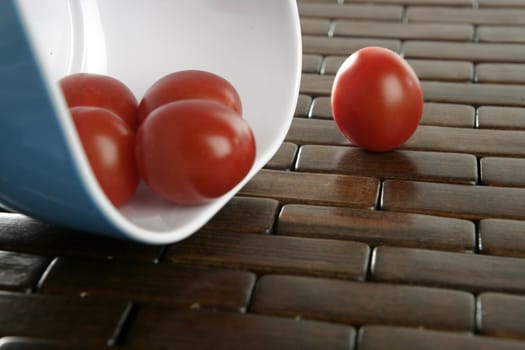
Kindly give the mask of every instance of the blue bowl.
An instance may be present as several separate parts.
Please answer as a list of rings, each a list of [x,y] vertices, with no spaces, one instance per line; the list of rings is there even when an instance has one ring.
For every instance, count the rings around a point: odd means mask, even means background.
[[[284,139],[291,123],[298,95],[301,70],[301,39],[299,19],[295,0],[187,0],[173,1],[151,0],[1,0],[0,5],[0,139],[0,205],[50,223],[82,231],[154,244],[172,243],[188,237],[207,222],[275,153]],[[236,86],[243,102],[243,115],[254,131],[257,145],[256,160],[249,174],[230,192],[210,203],[198,206],[178,206],[162,200],[142,184],[130,202],[118,209],[112,206],[99,187],[87,161],[57,82],[61,78],[77,71],[112,75],[130,87],[138,99],[151,84],[163,75],[182,69],[203,69],[222,75]]]

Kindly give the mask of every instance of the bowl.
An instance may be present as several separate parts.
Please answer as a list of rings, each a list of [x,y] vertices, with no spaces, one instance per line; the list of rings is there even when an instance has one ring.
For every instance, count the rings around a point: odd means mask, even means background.
[[[0,205],[52,224],[81,231],[153,244],[167,244],[179,241],[194,233],[218,212],[273,156],[283,141],[290,126],[298,96],[301,70],[301,36],[296,0],[111,0],[1,0],[0,5],[0,138]],[[257,154],[254,164],[247,176],[230,192],[204,205],[180,206],[161,200],[142,183],[130,202],[118,209],[112,206],[99,187],[86,159],[57,82],[61,78],[76,71],[111,75],[124,82],[139,99],[151,84],[168,73],[185,69],[209,70],[226,78],[238,89],[243,105],[243,116],[253,129],[256,140]]]

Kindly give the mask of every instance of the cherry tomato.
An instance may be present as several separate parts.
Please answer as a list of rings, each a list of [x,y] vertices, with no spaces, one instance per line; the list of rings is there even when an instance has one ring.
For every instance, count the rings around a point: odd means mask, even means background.
[[[137,127],[137,100],[131,90],[122,82],[114,78],[103,75],[88,73],[76,73],[63,78],[59,82],[68,106],[71,107],[84,106],[99,107],[108,109],[122,118],[130,127],[134,131]]]
[[[255,156],[255,141],[250,127],[235,111],[215,101],[198,99],[173,102],[162,106],[154,110],[137,130],[136,149],[137,163],[140,175],[153,191],[166,199],[179,204],[200,204],[225,194],[243,179],[253,164]]]
[[[397,147],[404,143],[415,131],[421,118],[423,107],[423,93],[417,76],[408,63],[397,54],[387,49],[376,47],[369,47],[360,50],[349,56],[338,70],[332,87],[331,104],[334,119],[340,130],[352,143],[372,151],[386,151]]]
[[[106,109],[95,107],[75,107],[70,109],[78,134],[93,172],[103,191],[116,208],[123,204],[132,197],[139,183],[138,173],[136,168],[134,148],[135,144],[135,134],[124,121],[112,112]]]
[[[138,120],[139,124],[156,108],[167,103],[187,99],[210,99],[223,104],[236,111],[239,115],[242,114],[242,107],[240,97],[235,88],[225,79],[213,73],[199,70],[185,70],[172,73],[165,76],[156,82],[147,90],[138,107]]]

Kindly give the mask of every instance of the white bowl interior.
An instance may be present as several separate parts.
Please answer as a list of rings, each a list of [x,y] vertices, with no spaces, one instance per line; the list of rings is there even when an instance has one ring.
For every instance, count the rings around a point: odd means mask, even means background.
[[[179,0],[175,1],[155,0],[38,0],[19,0],[18,4],[26,23],[51,90],[55,98],[61,121],[77,163],[84,175],[84,181],[97,204],[122,233],[130,238],[149,243],[175,242],[188,236],[203,225],[273,156],[284,139],[290,125],[298,96],[301,65],[300,27],[295,0]],[[139,99],[150,85],[165,74],[182,69],[201,69],[214,72],[228,79],[239,91],[243,105],[243,116],[254,130],[257,146],[257,154],[254,166],[246,178],[233,190],[219,199],[202,206],[177,206],[162,200],[142,184],[133,200],[118,210],[112,207],[96,184],[82,151],[61,94],[56,83],[62,77],[75,72],[88,72],[106,74],[116,77],[129,86]]]

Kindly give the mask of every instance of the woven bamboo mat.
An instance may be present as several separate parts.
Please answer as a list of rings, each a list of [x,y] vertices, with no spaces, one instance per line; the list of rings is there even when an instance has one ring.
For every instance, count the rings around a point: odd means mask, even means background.
[[[293,124],[279,152],[231,202],[197,234],[173,246],[154,247],[67,232],[14,213],[0,213],[0,337],[4,337],[0,349],[274,349],[525,349],[525,0],[313,0],[298,2],[303,32],[303,71],[300,95]],[[403,54],[422,80],[425,98],[424,118],[414,136],[397,151],[373,155],[349,144],[335,127],[329,105],[332,80],[344,57],[364,46],[383,46]]]

